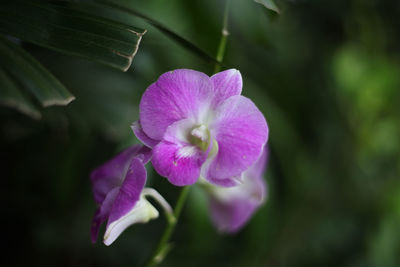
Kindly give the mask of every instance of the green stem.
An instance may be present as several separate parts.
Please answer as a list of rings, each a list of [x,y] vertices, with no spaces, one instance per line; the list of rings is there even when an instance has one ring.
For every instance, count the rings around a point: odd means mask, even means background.
[[[221,63],[222,63],[225,52],[226,45],[227,41],[227,38],[229,34],[228,29],[228,23],[230,0],[226,0],[225,8],[224,12],[223,25],[222,29],[220,42],[218,47],[216,59],[219,63],[215,64],[214,70],[214,74],[220,71],[221,67]]]
[[[155,266],[163,261],[166,255],[169,251],[172,246],[168,243],[171,236],[179,219],[179,217],[187,197],[190,187],[191,186],[187,186],[182,188],[182,190],[179,196],[174,209],[174,214],[175,220],[168,220],[167,225],[162,235],[155,252],[146,266],[149,267]]]

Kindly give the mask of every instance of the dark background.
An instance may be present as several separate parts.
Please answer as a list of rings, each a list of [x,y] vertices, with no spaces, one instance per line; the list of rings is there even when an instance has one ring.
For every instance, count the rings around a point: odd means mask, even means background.
[[[210,223],[205,197],[196,187],[192,189],[173,238],[174,248],[161,266],[400,266],[400,107],[400,0],[276,0],[282,15],[276,15],[251,0],[233,0],[230,9],[228,42],[224,66],[241,70],[244,84],[243,94],[251,98],[266,116],[270,129],[270,159],[266,177],[269,193],[267,202],[240,233],[230,236],[218,234]],[[49,69],[77,98],[67,106],[42,109],[43,119],[34,120],[10,108],[0,107],[0,134],[2,226],[2,261],[21,266],[139,266],[152,253],[165,224],[164,216],[147,224],[130,227],[109,248],[101,243],[91,245],[89,233],[91,221],[95,208],[88,176],[90,171],[125,147],[137,142],[129,127],[138,117],[138,104],[143,91],[164,72],[179,68],[191,68],[211,74],[214,66],[172,40],[144,21],[128,15],[114,18],[147,30],[131,68],[125,73],[92,62],[23,43],[24,47]],[[131,6],[157,20],[212,55],[216,55],[222,24],[224,0],[142,0],[129,2]],[[173,204],[180,190],[150,170],[148,185],[155,187]]]

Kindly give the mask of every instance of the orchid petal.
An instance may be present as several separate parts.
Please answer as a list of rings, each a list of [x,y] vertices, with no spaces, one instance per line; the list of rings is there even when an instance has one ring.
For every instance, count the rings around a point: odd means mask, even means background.
[[[212,177],[207,177],[207,174],[208,171],[210,166],[214,160],[218,152],[218,143],[214,140],[211,145],[210,150],[211,150],[209,154],[208,155],[207,159],[202,166],[201,169],[200,177],[205,178],[206,176],[209,183],[219,186],[226,187],[230,187],[238,185],[238,179],[235,179],[231,177],[230,178],[220,179],[215,179]]]
[[[225,101],[217,109],[215,115],[215,119],[210,127],[210,131],[212,132],[218,144],[218,152],[214,159],[209,165],[205,178],[214,183],[217,178],[221,180],[237,176],[247,169],[258,159],[265,144],[268,138],[268,127],[265,118],[252,101],[245,97],[241,96],[232,96]]]
[[[145,132],[144,132],[140,123],[140,121],[136,121],[131,125],[131,129],[132,129],[136,137],[145,145],[150,148],[153,148],[156,144],[157,146],[158,141],[151,138],[147,136]]]
[[[258,203],[244,200],[234,200],[228,203],[224,203],[211,198],[210,203],[211,216],[213,223],[217,228],[220,232],[226,232],[230,233],[238,231],[251,217],[254,212],[258,206]],[[229,190],[229,187],[224,189]]]
[[[107,226],[107,228],[104,237],[104,244],[108,246],[112,244],[119,236],[124,230],[133,224],[138,223],[147,223],[149,220],[157,218],[159,216],[159,212],[142,196],[139,201],[137,201],[133,208],[128,212],[124,215]]]
[[[229,69],[215,74],[210,78],[213,83],[214,87],[214,93],[213,106],[215,107],[220,104],[225,100],[232,96],[236,95],[240,95],[242,90],[242,77],[239,71],[235,69]]]
[[[118,220],[119,218],[123,216],[127,213],[134,207],[136,202],[139,200],[142,189],[143,190],[146,180],[146,170],[141,160],[135,157],[131,162],[124,181],[120,188],[119,192],[114,202],[109,216],[107,225],[109,225],[114,221]]]
[[[175,185],[180,186],[190,185],[196,182],[200,175],[200,171],[201,165],[205,162],[207,155],[207,151],[205,152],[201,150],[197,147],[189,143],[187,134],[193,124],[188,118],[177,122],[171,125],[167,130],[163,140],[154,148],[152,162],[154,169],[162,176],[167,177],[170,182]]]
[[[107,194],[114,188],[121,185],[127,171],[130,163],[133,158],[139,155],[143,155],[142,160],[144,164],[148,162],[151,156],[151,151],[149,148],[138,145],[135,145],[126,149],[120,153],[118,155],[101,166],[92,171],[90,176],[92,184],[92,188],[94,196],[96,203],[101,204],[104,200]]]
[[[231,177],[232,178],[224,178],[220,179],[211,177],[207,177],[207,180],[212,184],[217,185],[215,186],[228,187],[233,187],[238,185],[239,184],[238,180]]]
[[[195,146],[186,146],[184,147],[168,142],[163,141],[154,148],[154,156],[152,160],[152,163],[155,169],[160,175],[168,178],[169,182],[177,186],[185,186],[194,184],[200,176],[200,168],[206,157],[203,152],[199,151]]]
[[[265,168],[266,162],[266,152],[264,152],[254,165],[243,173],[243,183],[235,187],[227,188],[213,186],[209,191],[210,193],[210,198],[209,205],[213,224],[222,232],[236,232],[245,225],[260,205],[265,201],[266,193],[266,184],[262,176],[262,172]]]
[[[168,126],[177,121],[188,118],[199,120],[205,116],[208,111],[213,92],[213,85],[208,76],[203,73],[197,71],[184,69],[173,70],[160,76],[158,80],[147,88],[140,103],[140,122],[146,135],[152,139],[157,140],[161,140]]]
[[[91,239],[92,243],[95,243],[97,239],[98,234],[101,224],[106,221],[112,208],[114,201],[117,196],[119,192],[119,187],[115,187],[117,188],[112,189],[106,196],[101,206],[98,208],[92,221],[91,232]]]
[[[266,144],[264,147],[260,156],[254,164],[247,170],[242,174],[242,178],[244,179],[244,176],[257,177],[262,177],[266,169],[267,164],[269,160],[269,148]]]

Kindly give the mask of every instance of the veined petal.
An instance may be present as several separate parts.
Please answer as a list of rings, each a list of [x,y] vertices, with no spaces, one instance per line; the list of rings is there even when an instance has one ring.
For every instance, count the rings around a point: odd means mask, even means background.
[[[151,151],[149,148],[139,145],[135,145],[126,149],[113,158],[91,172],[90,178],[92,183],[92,187],[94,198],[97,204],[101,204],[104,200],[106,196],[112,189],[121,185],[127,171],[130,163],[133,158],[139,155],[143,155],[141,157],[144,164],[148,162],[151,156]]]
[[[147,88],[140,102],[140,122],[146,135],[152,139],[161,141],[168,126],[179,120],[190,118],[200,121],[207,114],[212,99],[213,91],[213,84],[208,76],[203,73],[197,71],[184,69],[179,69],[165,73],[154,83]]]
[[[140,197],[141,191],[143,190],[146,180],[146,170],[142,161],[138,158],[134,158],[131,162],[124,181],[120,188],[118,195],[116,197],[110,212],[107,225],[109,225],[120,218],[125,215],[133,208]]]
[[[97,239],[98,234],[101,224],[106,221],[109,215],[113,205],[114,201],[117,196],[119,192],[119,187],[116,187],[109,192],[105,198],[101,206],[97,209],[93,219],[92,221],[91,230],[91,239],[92,243],[95,243]]]
[[[240,184],[239,180],[231,177],[232,178],[227,178],[219,179],[211,177],[207,177],[207,180],[211,183],[217,186],[228,187],[233,187],[238,185],[239,184]]]
[[[189,145],[182,145],[173,143],[166,141],[162,141],[154,148],[152,162],[154,168],[160,175],[165,177],[173,184],[177,186],[184,186],[194,184],[200,176],[200,170],[201,166],[206,159],[206,152],[201,151],[197,147]]]
[[[238,185],[238,179],[235,179],[231,177],[230,178],[220,179],[215,179],[212,177],[208,177],[206,176],[210,166],[214,160],[218,152],[218,144],[214,139],[210,146],[210,152],[209,152],[206,160],[203,165],[202,165],[200,174],[202,178],[203,178],[207,177],[208,181],[209,182],[215,185],[225,187],[230,187]]]
[[[242,200],[233,200],[228,203],[221,202],[215,199],[210,199],[210,206],[212,221],[215,226],[219,231],[224,232],[230,233],[238,231],[250,218],[258,206],[258,203],[250,201]],[[226,190],[230,190],[227,187]]]
[[[230,69],[218,73],[214,75],[210,78],[213,83],[214,87],[214,93],[213,106],[215,107],[230,97],[236,95],[240,95],[242,90],[242,77],[239,71],[235,69]]]
[[[139,201],[137,201],[131,210],[123,216],[108,225],[104,237],[104,244],[108,246],[113,243],[126,228],[133,224],[138,223],[147,223],[149,220],[157,218],[159,216],[159,212],[142,196]]]
[[[207,151],[203,151],[194,145],[190,144],[188,139],[191,128],[195,125],[192,120],[188,119],[181,120],[169,126],[164,136],[164,140],[162,141],[154,148],[152,162],[154,168],[160,175],[166,177],[173,184],[179,186],[191,185],[196,182],[200,175],[200,168],[205,161],[207,156]]]
[[[269,160],[269,149],[268,145],[265,145],[260,156],[254,164],[247,170],[243,173],[242,177],[244,178],[244,176],[257,177],[262,177],[266,169],[267,164]]]
[[[145,145],[150,148],[153,148],[159,141],[153,139],[147,136],[145,132],[144,132],[140,123],[140,121],[136,121],[131,125],[131,129],[132,129],[136,137]]]
[[[267,141],[268,137],[268,127],[265,118],[252,101],[245,97],[241,96],[232,96],[225,101],[217,109],[215,115],[215,119],[210,126],[210,130],[218,143],[218,152],[214,159],[210,164],[205,178],[214,183],[216,179],[226,179],[232,177],[238,176],[252,165],[259,157],[263,148]]]
[[[265,201],[266,193],[266,185],[264,180],[260,171],[265,169],[266,161],[266,152],[264,152],[254,165],[245,172],[243,174],[243,183],[234,187],[226,188],[213,186],[209,191],[210,197],[209,206],[210,208],[212,221],[219,230],[225,232],[235,232],[245,225],[260,205]]]

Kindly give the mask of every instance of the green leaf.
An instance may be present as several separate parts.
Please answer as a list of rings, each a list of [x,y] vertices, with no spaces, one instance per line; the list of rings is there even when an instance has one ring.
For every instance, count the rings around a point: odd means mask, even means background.
[[[276,5],[273,0],[255,0],[253,1],[262,5],[266,8],[275,12],[278,14],[280,14],[280,10]]]
[[[156,28],[164,34],[196,55],[208,62],[214,64],[221,64],[216,59],[194,44],[186,39],[182,37],[161,23],[134,9],[112,2],[103,0],[97,0],[97,2],[101,3],[108,6],[130,14],[134,16],[138,17],[144,20]]]
[[[67,54],[79,56],[111,66],[119,69],[125,71],[129,68],[136,53],[142,36],[147,31],[135,27],[103,18],[78,10],[80,4],[70,2],[24,1],[19,0],[15,1],[3,1],[0,5],[0,32],[13,36],[25,41],[29,42]]]
[[[29,98],[22,94],[20,90],[20,87],[16,81],[14,81],[12,77],[0,66],[0,105],[12,107],[23,113],[32,117],[32,118],[39,119],[41,116],[39,112],[31,102]]]
[[[52,74],[27,52],[17,45],[10,41],[0,36],[0,66],[13,76],[19,83],[29,90],[40,102],[45,107],[55,105],[66,105],[76,98],[52,75]]]

